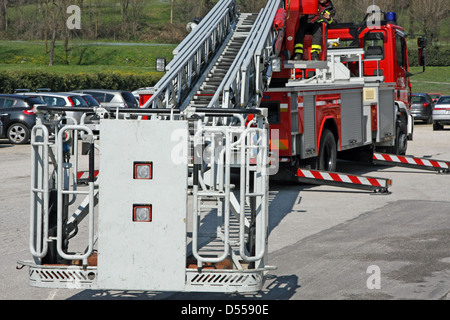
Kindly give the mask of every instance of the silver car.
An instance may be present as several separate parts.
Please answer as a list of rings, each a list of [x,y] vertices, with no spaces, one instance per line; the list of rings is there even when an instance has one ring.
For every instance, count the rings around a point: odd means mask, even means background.
[[[45,102],[48,106],[71,107],[75,108],[73,112],[66,112],[66,116],[74,118],[79,125],[83,112],[76,111],[76,107],[90,107],[86,101],[81,95],[72,93],[64,93],[42,92],[26,92],[24,93],[19,93],[22,95],[31,96],[39,99]]]
[[[435,105],[432,115],[433,126],[433,130],[439,130],[443,129],[444,125],[450,125],[450,96],[442,96]]]
[[[101,103],[102,107],[110,110],[117,107],[122,108],[122,107],[129,108],[139,108],[138,103],[136,99],[133,94],[129,91],[123,90],[116,90],[94,89],[85,89],[81,90],[75,90],[71,92],[88,94],[91,95]]]

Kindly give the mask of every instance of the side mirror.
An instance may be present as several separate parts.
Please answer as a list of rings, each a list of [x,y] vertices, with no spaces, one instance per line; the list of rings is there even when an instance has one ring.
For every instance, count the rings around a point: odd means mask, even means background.
[[[427,38],[423,36],[424,37],[419,37],[417,41],[417,44],[419,48],[426,48],[427,44]]]
[[[419,46],[418,59],[418,65],[421,66],[425,67],[426,63],[426,49],[422,47],[421,49]]]
[[[155,67],[157,72],[165,72],[166,63],[166,59],[164,58],[156,58],[156,67]]]

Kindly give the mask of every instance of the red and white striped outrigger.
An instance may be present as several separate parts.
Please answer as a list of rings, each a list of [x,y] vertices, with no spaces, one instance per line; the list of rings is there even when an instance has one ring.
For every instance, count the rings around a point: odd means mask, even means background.
[[[392,185],[392,180],[390,179],[371,177],[351,175],[342,173],[313,170],[304,169],[298,168],[297,171],[296,177],[299,182],[321,185],[329,185],[348,188],[368,190],[376,193],[389,194],[388,188]]]
[[[393,184],[391,179],[351,175],[343,173],[304,169],[298,168],[296,174],[296,179],[300,182],[318,185],[329,185],[341,187],[368,190],[385,194],[389,193],[388,188]],[[409,167],[410,168],[436,171],[440,173],[449,173],[450,162],[441,160],[436,160],[406,156],[401,156],[390,154],[373,153],[372,164]]]
[[[90,177],[89,172],[90,171],[81,171],[77,172],[77,183],[86,183],[88,182]],[[94,180],[97,179],[99,172],[100,171],[96,170],[94,172]]]
[[[437,171],[441,173],[449,173],[450,162],[439,160],[435,160],[423,158],[419,158],[408,156],[401,156],[389,154],[374,153],[373,158],[373,163],[383,165],[391,165],[408,167],[418,169]]]

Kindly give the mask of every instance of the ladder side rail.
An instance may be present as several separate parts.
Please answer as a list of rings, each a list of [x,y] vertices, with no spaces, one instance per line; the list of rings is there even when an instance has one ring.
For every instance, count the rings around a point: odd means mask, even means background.
[[[93,169],[94,147],[93,140],[92,138],[89,166],[90,174],[89,189],[88,193],[89,199],[89,217],[88,240],[88,246],[84,254],[69,254],[65,253],[62,247],[63,241],[62,232],[63,234],[63,195],[74,193],[70,191],[65,192],[64,188],[64,184],[66,177],[64,173],[63,138],[64,133],[69,130],[80,131],[86,132],[89,136],[93,137],[93,133],[91,129],[85,126],[77,125],[67,125],[59,130],[57,137],[57,252],[61,258],[71,260],[83,260],[83,265],[87,265],[87,258],[92,254],[94,245],[94,200],[95,202],[94,193],[94,178]]]
[[[197,78],[197,83],[193,83],[191,87],[192,88],[191,92],[186,95],[182,104],[180,105],[179,110],[184,111],[192,100],[195,95],[197,90],[208,76],[208,73],[215,67],[215,63],[220,59],[220,55],[217,54],[209,60],[209,65],[204,67],[200,75],[200,71],[196,71],[199,75]],[[229,33],[225,39],[222,42],[221,46],[217,50],[217,52],[223,52],[230,40],[232,39],[233,33]],[[207,123],[208,121],[208,117],[206,117],[204,122]],[[203,65],[199,64],[198,67],[199,68]]]
[[[190,49],[189,43],[197,34],[209,29],[211,25],[216,19],[217,14],[224,11],[226,8],[230,13],[230,15],[236,15],[236,0],[221,0],[215,5],[199,23],[180,43],[172,52],[174,58],[184,53]],[[175,61],[172,59],[165,68],[168,70],[171,68]]]
[[[281,4],[281,0],[271,1],[270,5],[261,10],[256,20],[251,29],[247,38],[238,55],[238,60],[234,61],[232,66],[219,87],[219,89],[214,96],[207,108],[218,107],[218,99],[221,93],[223,93],[222,104],[222,108],[232,108],[231,100],[233,97],[238,99],[237,104],[241,107],[247,106],[248,102],[245,94],[243,94],[248,86],[249,78],[251,75],[247,73],[247,66],[255,56],[255,53],[262,47],[266,47],[266,41],[272,41],[273,36],[270,31],[276,12]],[[261,39],[265,37],[266,40],[261,44]]]
[[[208,38],[211,34],[217,27],[219,22],[220,22],[224,19],[224,15],[231,9],[226,5],[223,5],[227,2],[223,0],[221,4],[220,2],[209,12],[210,16],[208,18],[206,17],[201,21],[200,25],[190,32],[186,38],[182,41],[173,52],[174,57],[169,63],[166,67],[166,71],[169,71],[174,68],[178,68],[179,64],[184,62],[185,58],[195,52],[199,46],[199,44],[204,43],[204,39]],[[236,18],[230,15],[230,21],[232,21]],[[176,49],[181,48],[180,50]]]
[[[249,86],[251,74],[247,73],[247,69],[245,67],[248,59],[254,56],[255,52],[255,45],[259,40],[260,27],[265,23],[264,17],[268,7],[263,10],[261,10],[256,21],[255,21],[254,26],[250,31],[250,35],[248,38],[248,42],[249,46],[245,54],[244,53],[238,64],[238,68],[239,68],[227,82],[225,86],[224,99],[222,103],[222,108],[229,108],[234,107],[230,104],[231,102],[232,94],[236,100],[236,105],[241,108],[247,106],[247,96],[243,94]]]
[[[173,85],[181,86],[181,83],[176,83],[179,76],[184,70],[187,65],[192,62],[195,63],[203,59],[206,65],[214,54],[210,54],[209,46],[215,54],[215,52],[231,30],[235,17],[230,16],[229,12],[230,8],[227,9],[214,15],[214,21],[211,21],[209,27],[199,30],[201,32],[195,32],[195,36],[191,38],[192,43],[186,44],[190,49],[178,55],[166,74],[163,77],[155,86],[155,94],[141,107],[146,108],[150,106],[159,107],[165,103],[165,108],[169,105],[167,97],[168,93],[164,92]],[[163,92],[167,95],[165,101],[161,102],[157,99]],[[201,57],[199,60],[199,53]]]
[[[273,22],[278,9],[280,8],[282,4],[280,0],[276,0],[271,2],[269,6],[266,7],[263,13],[263,20],[260,25],[261,30],[258,30],[257,37],[253,44],[252,50],[255,54],[247,56],[242,67],[243,73],[247,73],[249,69],[255,72],[254,85],[251,87],[255,90],[254,93],[257,96],[263,93],[268,84],[264,85],[263,65],[270,64],[270,60],[273,54],[273,45],[277,33],[273,27]],[[248,101],[253,99],[249,99],[248,94],[249,94],[247,86],[247,90],[241,90],[241,102],[245,100],[245,105],[248,105]],[[243,85],[246,82],[242,81]]]
[[[231,108],[230,102],[232,95],[237,96],[232,88],[236,88],[235,83],[241,79],[238,75],[240,72],[241,66],[244,60],[247,55],[251,54],[250,50],[252,43],[257,36],[257,32],[261,17],[262,17],[261,13],[264,10],[261,10],[255,22],[250,30],[249,35],[246,39],[242,46],[237,55],[238,58],[234,60],[228,71],[224,77],[221,83],[216,91],[207,108],[215,108],[219,107],[219,97],[223,92],[223,99],[222,108]]]
[[[179,103],[181,98],[181,90],[184,83],[182,80],[182,75],[185,71],[186,66],[190,63],[199,61],[197,70],[198,70],[199,70],[201,65],[207,65],[213,55],[209,55],[210,47],[213,52],[216,52],[218,47],[218,40],[219,38],[221,43],[226,35],[222,34],[218,37],[215,35],[223,28],[220,28],[221,24],[230,25],[226,15],[220,20],[215,29],[211,30],[204,40],[203,38],[201,43],[199,40],[196,45],[191,45],[192,48],[196,49],[196,51],[191,52],[189,56],[179,58],[175,67],[170,69],[169,71],[155,86],[156,91],[152,98],[147,101],[142,108],[147,108],[150,104],[154,107],[168,107],[172,100],[172,104]],[[175,96],[171,101],[170,98],[175,92],[175,88],[178,88],[178,96]],[[157,99],[161,100],[160,94],[165,93],[165,98],[162,102]],[[189,76],[191,82],[196,79],[192,79],[192,75]],[[201,74],[196,71],[196,78]],[[153,103],[153,99],[158,101]]]
[[[48,248],[48,232],[49,210],[49,183],[48,179],[49,175],[49,161],[47,161],[49,156],[49,133],[46,125],[37,124],[32,128],[31,137],[31,182],[30,217],[30,233],[29,246],[31,254],[36,258],[41,259],[47,254]],[[37,130],[43,130],[40,136],[43,141],[38,141]],[[42,147],[42,152],[39,151],[39,147]],[[37,200],[41,194],[40,201]],[[40,203],[39,208],[36,204]]]

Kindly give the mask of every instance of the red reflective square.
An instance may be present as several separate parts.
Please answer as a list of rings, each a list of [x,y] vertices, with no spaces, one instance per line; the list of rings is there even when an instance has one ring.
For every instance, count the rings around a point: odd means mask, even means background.
[[[134,179],[152,179],[152,162],[134,162]]]
[[[151,222],[152,220],[152,205],[133,205],[133,221],[138,222]]]

